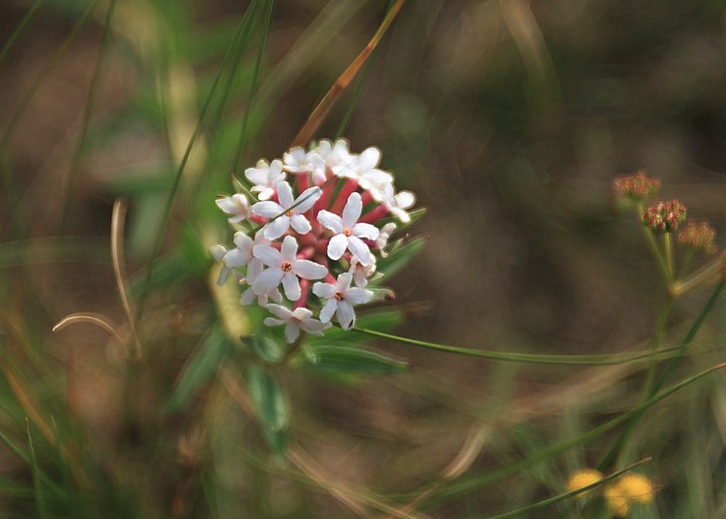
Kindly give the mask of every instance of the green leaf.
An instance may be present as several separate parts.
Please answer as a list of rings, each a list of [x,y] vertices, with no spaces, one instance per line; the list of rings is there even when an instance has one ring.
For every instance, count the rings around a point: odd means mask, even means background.
[[[231,350],[231,344],[220,327],[214,326],[204,335],[199,348],[195,353],[186,363],[170,398],[166,404],[165,409],[170,412],[174,412],[183,406],[193,395],[199,386],[210,379],[216,371],[217,367],[223,362]]]
[[[313,360],[306,359],[304,367],[309,370],[318,374],[335,376],[342,375],[377,375],[406,372],[409,368],[407,363],[384,355],[380,353],[353,346],[337,346],[320,345],[311,347]]]
[[[377,264],[377,271],[387,276],[391,276],[400,270],[413,259],[416,254],[423,248],[425,241],[421,238],[417,238],[402,246],[402,240],[397,241],[391,248],[387,257],[379,260]]]
[[[189,270],[198,276],[205,276],[209,270],[210,262],[210,257],[209,253],[202,243],[196,230],[189,225],[184,225],[181,229],[179,240],[182,255]]]
[[[364,344],[372,342],[373,338],[369,336],[353,331],[347,331],[338,327],[334,327],[325,332],[325,336],[307,336],[306,343],[312,347],[321,346],[333,346],[337,347],[343,344]],[[402,313],[394,309],[386,309],[379,311],[371,312],[358,316],[356,323],[356,328],[369,329],[381,332],[392,329],[397,325],[401,323],[403,319]]]
[[[265,361],[271,363],[279,363],[285,358],[286,348],[273,338],[266,335],[258,334],[251,337],[252,346],[256,353]]]
[[[283,389],[275,376],[260,366],[253,364],[247,369],[247,380],[249,392],[256,409],[262,432],[272,451],[278,455],[284,455],[287,449],[288,441],[289,412],[286,397]]]

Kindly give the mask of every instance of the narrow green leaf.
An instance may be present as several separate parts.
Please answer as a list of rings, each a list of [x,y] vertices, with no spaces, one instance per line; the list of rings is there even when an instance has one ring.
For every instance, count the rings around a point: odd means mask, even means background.
[[[257,334],[251,337],[252,346],[256,353],[265,361],[271,363],[279,363],[285,358],[286,349],[280,343],[273,338],[266,335]]]
[[[363,344],[372,342],[373,339],[362,334],[344,330],[338,327],[334,327],[325,332],[325,336],[308,336],[305,342],[311,346],[339,346],[345,344]],[[359,327],[383,332],[391,329],[402,322],[403,318],[399,311],[392,309],[371,312],[358,316],[356,323],[356,328]]]
[[[231,345],[224,333],[218,326],[212,326],[204,336],[198,349],[187,361],[170,398],[167,402],[165,408],[169,412],[176,411],[186,404],[201,384],[211,379],[220,363],[224,361],[231,350]]]
[[[406,372],[409,367],[407,363],[384,355],[380,353],[357,347],[343,345],[339,346],[319,345],[310,347],[315,359],[304,363],[304,367],[312,372],[324,375],[377,375]]]
[[[250,395],[255,405],[262,432],[272,451],[278,455],[283,455],[287,449],[288,439],[289,414],[286,396],[282,387],[276,378],[261,366],[253,364],[247,369],[247,381]]]
[[[397,248],[393,246],[387,257],[379,260],[376,267],[377,271],[384,274],[386,277],[390,277],[407,265],[423,248],[425,240],[421,238],[417,238],[404,245],[399,245],[401,241],[396,242]]]

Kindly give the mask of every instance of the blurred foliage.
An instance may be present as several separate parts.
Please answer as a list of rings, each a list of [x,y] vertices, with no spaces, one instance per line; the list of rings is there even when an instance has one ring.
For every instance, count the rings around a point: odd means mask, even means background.
[[[236,306],[238,295],[217,292],[206,247],[221,240],[225,221],[212,202],[249,165],[284,151],[328,88],[368,42],[390,5],[388,1],[77,0],[13,0],[0,4],[0,321],[0,514],[4,517],[486,517],[524,507],[562,493],[570,473],[601,461],[619,434],[615,428],[589,438],[589,432],[637,407],[644,366],[546,367],[492,363],[333,331],[286,357],[280,329],[250,336],[264,317]],[[359,325],[468,348],[555,354],[606,353],[647,349],[665,294],[637,225],[612,209],[611,178],[642,168],[664,181],[664,198],[682,197],[692,215],[723,231],[726,157],[720,138],[726,128],[726,4],[715,0],[682,1],[568,0],[408,1],[365,73],[345,94],[317,135],[334,138],[340,127],[358,150],[373,144],[383,148],[383,167],[394,171],[399,187],[414,190],[428,214],[409,232],[427,241],[406,236],[380,271],[397,272],[395,310],[373,309]],[[723,473],[726,402],[722,373],[700,379],[648,409],[617,468],[653,455],[643,469],[660,487],[655,505],[636,509],[632,517],[722,517],[726,508]],[[685,379],[721,361],[723,307],[717,306],[670,382]],[[126,286],[135,311],[130,320],[120,303],[109,247],[111,207],[118,196],[130,204],[123,248]],[[53,325],[69,314],[88,311],[102,316],[128,345],[136,332],[144,349],[141,359],[130,357],[102,329],[79,323],[52,335]],[[660,347],[677,346],[708,296],[693,293],[676,301]],[[528,517],[586,517],[591,508],[571,498],[528,513]]]

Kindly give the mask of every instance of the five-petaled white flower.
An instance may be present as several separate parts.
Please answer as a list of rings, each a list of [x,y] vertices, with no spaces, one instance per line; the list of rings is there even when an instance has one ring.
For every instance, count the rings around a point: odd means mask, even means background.
[[[291,344],[295,342],[299,336],[301,330],[313,335],[322,336],[324,331],[331,327],[331,323],[324,323],[317,319],[312,318],[313,312],[307,308],[301,307],[291,310],[283,306],[275,304],[269,304],[265,307],[278,318],[268,317],[263,320],[264,324],[268,326],[276,326],[285,325],[284,331],[287,342]]]
[[[375,256],[372,256],[373,261],[369,266],[362,265],[355,256],[351,262],[348,272],[353,275],[353,278],[356,286],[363,288],[368,285],[368,278],[374,274],[376,270]]]
[[[277,239],[288,231],[290,227],[300,234],[307,234],[312,228],[307,218],[302,214],[312,208],[314,204],[321,196],[322,190],[317,186],[306,189],[294,200],[291,186],[285,181],[279,183],[277,188],[279,203],[268,201],[258,202],[252,206],[252,211],[257,214],[266,218],[276,218],[265,226],[264,233],[265,237],[271,240]]]
[[[318,222],[335,233],[328,244],[327,253],[332,260],[339,260],[347,248],[364,265],[370,265],[373,260],[368,246],[361,238],[376,240],[379,235],[379,230],[373,225],[366,223],[356,223],[362,212],[362,201],[359,193],[354,192],[349,197],[343,211],[342,217],[323,209],[318,214]]]
[[[219,286],[223,286],[232,270],[240,277],[235,269],[246,266],[252,258],[252,253],[253,241],[243,232],[239,231],[234,234],[234,240],[235,248],[228,250],[223,245],[216,245],[210,248],[210,251],[215,260],[221,261],[223,265],[218,278],[217,282]]]
[[[249,202],[244,194],[237,193],[229,197],[220,198],[215,201],[216,205],[224,212],[233,216],[227,220],[234,225],[250,217],[251,211]]]
[[[302,147],[296,147],[291,149],[283,155],[284,169],[289,172],[300,174],[310,174],[315,184],[319,184],[325,181],[326,177],[326,165],[324,159],[315,151],[306,152]]]
[[[401,221],[405,223],[410,223],[411,219],[407,209],[413,206],[415,202],[415,195],[409,191],[402,191],[395,193],[394,187],[392,184],[384,187],[381,202],[385,205],[389,212]]]
[[[280,182],[284,181],[286,176],[283,170],[282,163],[279,159],[274,159],[270,165],[264,160],[258,161],[255,168],[247,168],[244,173],[248,180],[254,184],[250,191],[259,193],[258,196],[259,200],[268,200],[273,196],[277,187]]]
[[[302,296],[298,278],[314,280],[323,278],[327,273],[327,267],[309,260],[296,258],[298,244],[294,237],[286,236],[279,251],[269,245],[256,245],[253,249],[253,255],[269,267],[256,277],[251,287],[256,295],[270,294],[282,282],[285,295],[289,300],[296,301]]]
[[[348,330],[355,324],[355,313],[353,309],[353,305],[362,304],[366,303],[372,299],[374,295],[370,290],[354,287],[350,287],[353,277],[350,273],[343,273],[339,275],[335,284],[330,283],[318,282],[314,284],[312,289],[314,294],[323,299],[327,299],[320,313],[320,320],[325,323],[330,321],[334,313],[343,330]]]

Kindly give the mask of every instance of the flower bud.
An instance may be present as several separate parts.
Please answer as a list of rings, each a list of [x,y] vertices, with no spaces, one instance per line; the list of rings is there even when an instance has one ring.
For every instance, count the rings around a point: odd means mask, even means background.
[[[693,222],[689,222],[686,226],[679,234],[679,241],[682,245],[690,247],[696,250],[702,250],[709,254],[714,254],[717,249],[713,242],[715,237],[715,230],[707,222],[701,222],[697,224]]]
[[[679,224],[685,220],[687,207],[676,199],[671,201],[659,201],[645,209],[642,213],[641,217],[644,225],[655,232],[670,232],[676,230]]]
[[[661,185],[660,180],[647,177],[643,171],[639,171],[636,175],[625,176],[615,180],[613,185],[615,193],[620,196],[628,199],[634,202],[641,202],[656,195]]]

